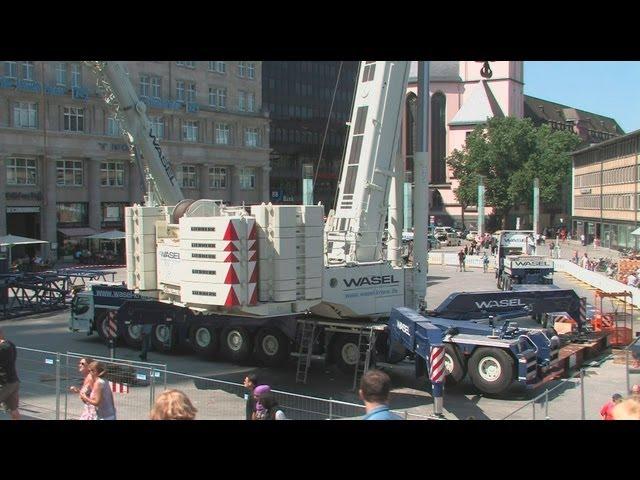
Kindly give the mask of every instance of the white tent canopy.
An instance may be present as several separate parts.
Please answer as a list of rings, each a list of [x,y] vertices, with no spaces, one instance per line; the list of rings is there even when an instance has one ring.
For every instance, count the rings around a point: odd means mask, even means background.
[[[116,230],[111,231],[103,232],[91,235],[84,238],[88,239],[115,240],[126,239],[126,233]]]
[[[640,228],[638,228],[630,233],[632,234],[630,235],[634,235],[639,236],[640,234]]]
[[[0,246],[3,247],[8,246],[9,260],[9,264],[10,266],[12,261],[11,254],[11,248],[15,245],[38,244],[45,244],[50,242],[37,239],[33,239],[9,234],[10,235],[0,236]]]

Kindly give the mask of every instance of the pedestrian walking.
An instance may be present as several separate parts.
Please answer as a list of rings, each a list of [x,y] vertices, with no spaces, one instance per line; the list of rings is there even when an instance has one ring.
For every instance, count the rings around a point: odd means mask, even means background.
[[[486,252],[484,252],[483,255],[482,259],[483,267],[483,273],[488,273],[489,259]]]
[[[181,391],[176,389],[171,389],[163,392],[158,396],[150,413],[150,420],[194,420],[196,416],[197,410],[193,405],[188,396]]]
[[[361,380],[359,391],[359,396],[365,406],[366,413],[362,420],[402,420],[400,416],[390,411],[389,402],[389,396],[391,388],[391,381],[388,375],[384,372],[375,369],[371,369],[364,373]]]
[[[259,394],[258,401],[261,407],[260,410],[260,414],[256,409],[256,420],[287,420],[286,416],[276,400],[272,392],[269,390]]]
[[[97,420],[116,420],[116,412],[113,395],[108,381],[102,378],[106,372],[104,365],[95,361],[89,364],[89,369],[93,379],[90,396],[86,395],[84,392],[80,392],[80,398],[85,402],[87,402],[96,407]]]
[[[611,401],[607,402],[600,410],[600,414],[603,420],[613,420],[614,418],[612,412],[615,406],[621,402],[623,398],[621,394],[615,393],[612,397]]]
[[[581,244],[582,246],[586,246],[586,241],[584,233],[580,235]]]
[[[94,379],[89,370],[89,366],[94,360],[88,357],[84,357],[79,360],[78,367],[78,371],[83,377],[83,381],[81,387],[75,386],[68,387],[70,391],[78,394],[82,391],[85,395],[90,396],[92,383]],[[95,406],[87,402],[83,401],[84,407],[79,419],[82,420],[97,420],[97,415]]]
[[[141,325],[141,326],[142,348],[141,354],[139,356],[140,359],[145,362],[147,361],[147,355],[151,347],[151,337],[153,326],[152,324],[145,323]]]
[[[555,244],[552,240],[549,244],[549,256],[553,258],[555,246]]]
[[[243,384],[246,389],[248,390],[248,394],[245,394],[246,406],[246,420],[252,420],[253,413],[255,412],[256,401],[254,395],[254,390],[258,384],[258,378],[257,374],[250,374],[245,376]]]
[[[17,350],[13,342],[7,340],[2,329],[0,327],[0,404],[3,404],[13,420],[20,420],[19,403],[19,392],[20,382],[17,374],[16,367]]]
[[[458,254],[459,262],[459,271],[461,272],[466,271],[465,264],[466,254],[464,250],[462,248]]]

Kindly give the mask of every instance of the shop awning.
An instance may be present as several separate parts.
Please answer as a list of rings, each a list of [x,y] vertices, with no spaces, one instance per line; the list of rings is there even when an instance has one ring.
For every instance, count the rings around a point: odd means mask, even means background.
[[[97,233],[97,230],[87,227],[78,227],[74,228],[59,228],[58,231],[67,237],[71,238],[82,237],[86,237]]]
[[[126,235],[125,233],[117,230],[111,230],[113,231],[108,231],[100,233],[86,237],[88,239],[116,240],[125,239]]]

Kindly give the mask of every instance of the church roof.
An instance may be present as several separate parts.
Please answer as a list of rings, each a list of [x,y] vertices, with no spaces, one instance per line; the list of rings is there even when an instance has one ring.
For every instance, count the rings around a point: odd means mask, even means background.
[[[486,122],[488,118],[499,117],[505,117],[487,82],[484,80],[477,84],[467,100],[463,104],[461,108],[456,114],[448,125],[474,125]]]
[[[459,73],[459,61],[432,61],[431,60],[429,70],[430,81],[440,81],[461,82],[462,80]],[[410,66],[409,81],[410,83],[417,82],[418,72],[418,61],[412,61]]]

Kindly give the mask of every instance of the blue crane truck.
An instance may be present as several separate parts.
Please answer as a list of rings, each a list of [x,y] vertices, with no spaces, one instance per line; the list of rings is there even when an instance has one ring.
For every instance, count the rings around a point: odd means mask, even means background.
[[[318,327],[312,348],[314,354],[323,355],[327,363],[334,363],[347,374],[357,369],[361,343],[360,335],[365,330],[375,331],[376,335],[371,349],[373,362],[397,363],[408,355],[415,357],[417,374],[424,373],[424,358],[414,339],[409,341],[398,333],[398,321],[408,326],[410,322],[399,319],[401,314],[413,320],[413,333],[425,320],[441,329],[446,348],[445,357],[448,372],[447,383],[451,385],[461,381],[468,373],[475,386],[482,392],[499,394],[515,381],[532,386],[550,369],[557,358],[559,343],[553,331],[548,329],[528,330],[518,329],[510,322],[499,325],[509,316],[533,316],[548,312],[565,311],[581,325],[580,300],[573,290],[462,292],[452,294],[435,309],[417,317],[408,314],[406,309],[394,309],[387,320],[364,324],[355,320],[336,322],[300,314],[262,318],[200,313],[187,308],[143,297],[122,285],[101,283],[91,285],[73,299],[69,330],[91,334],[95,332],[106,340],[106,320],[108,312],[113,312],[118,323],[118,336],[127,346],[136,349],[141,347],[141,324],[152,324],[151,340],[157,351],[170,351],[182,346],[188,346],[197,354],[209,357],[218,356],[235,363],[251,360],[266,366],[278,366],[287,361],[291,353],[299,352],[302,323],[315,322]],[[480,358],[478,352],[491,353]]]
[[[500,395],[516,383],[530,389],[539,385],[547,374],[557,363],[561,340],[555,335],[549,335],[548,331],[519,328],[516,322],[505,321],[499,329],[495,328],[495,324],[485,325],[477,321],[448,319],[421,315],[409,308],[398,307],[392,309],[388,325],[389,343],[398,343],[415,355],[416,375],[421,376],[428,371],[430,350],[432,344],[444,343],[444,360],[447,373],[446,384],[454,385],[462,381],[468,373],[474,386],[483,393]],[[508,314],[496,316],[492,321],[506,320],[512,316],[526,316],[528,311],[514,311]],[[434,329],[438,334],[434,339]]]

